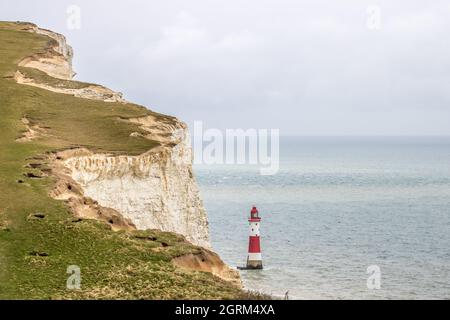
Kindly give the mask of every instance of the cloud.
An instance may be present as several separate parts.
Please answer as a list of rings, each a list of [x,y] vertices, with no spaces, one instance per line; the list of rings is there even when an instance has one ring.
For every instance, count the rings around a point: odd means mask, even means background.
[[[66,30],[65,9],[72,1],[60,1],[50,13],[47,7],[54,6],[53,2],[44,0],[34,7],[24,0],[16,0],[12,5],[0,4],[3,20],[30,20],[66,34],[75,50],[75,64],[81,80],[102,83],[123,92],[127,98],[162,112],[176,115],[189,123],[202,119],[206,126],[222,128],[281,128],[281,134],[331,135],[450,134],[449,88],[450,84],[450,49],[447,40],[450,29],[450,7],[447,0],[428,2],[417,0],[379,1],[353,0],[334,2],[326,0],[261,0],[212,2],[207,0],[140,1],[130,0],[124,3],[77,1],[82,10],[82,28],[79,32]],[[381,9],[381,27],[378,31],[367,28],[368,6],[375,4]]]
[[[240,53],[245,50],[249,50],[256,49],[261,43],[260,39],[249,31],[245,29],[238,32],[220,35],[216,34],[202,25],[198,19],[186,11],[182,11],[176,15],[172,24],[160,27],[160,35],[159,39],[146,48],[142,50],[141,55],[143,59],[156,60],[167,60],[180,59],[185,60],[185,58],[194,55],[197,57],[210,57],[216,55],[220,56],[235,53]]]

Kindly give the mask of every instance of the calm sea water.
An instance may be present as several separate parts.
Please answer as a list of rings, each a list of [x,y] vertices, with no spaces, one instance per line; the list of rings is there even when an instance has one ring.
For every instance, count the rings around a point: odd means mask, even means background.
[[[261,230],[264,271],[240,271],[246,288],[282,296],[289,290],[289,298],[348,299],[414,299],[418,298],[431,299],[450,298],[450,138],[303,138],[283,137],[280,143],[280,170],[275,176],[260,176],[257,166],[197,165],[195,169],[209,217],[212,242],[214,248],[230,266],[245,265],[248,240],[247,216],[252,205],[257,205],[262,217]],[[367,266],[376,265],[381,269],[381,289],[367,289]]]

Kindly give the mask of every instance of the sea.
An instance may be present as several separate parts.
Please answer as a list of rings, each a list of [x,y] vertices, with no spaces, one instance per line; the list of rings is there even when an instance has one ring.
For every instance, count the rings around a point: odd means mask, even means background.
[[[195,171],[209,219],[212,246],[227,264],[233,267],[245,265],[248,246],[248,216],[252,206],[257,205],[261,218],[261,246],[264,270],[240,270],[245,288],[285,299],[450,299],[450,137],[280,137],[279,171],[276,175],[262,176],[258,165],[196,164]]]

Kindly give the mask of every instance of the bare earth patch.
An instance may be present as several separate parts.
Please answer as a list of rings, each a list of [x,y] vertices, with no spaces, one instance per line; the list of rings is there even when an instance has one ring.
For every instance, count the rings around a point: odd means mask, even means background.
[[[22,136],[15,140],[18,142],[28,142],[34,140],[38,138],[46,135],[46,130],[42,128],[38,125],[32,125],[28,119],[24,117],[24,118],[21,119],[22,124],[26,126],[26,131],[23,132]]]
[[[239,287],[242,287],[242,283],[238,272],[225,264],[220,258],[217,254],[209,250],[201,249],[199,253],[192,253],[180,256],[173,259],[172,261],[174,265],[183,269],[191,271],[195,271],[208,272],[226,281],[228,281]]]

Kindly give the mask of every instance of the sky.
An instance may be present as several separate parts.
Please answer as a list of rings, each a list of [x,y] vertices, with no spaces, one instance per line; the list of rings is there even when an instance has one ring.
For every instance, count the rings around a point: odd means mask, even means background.
[[[333,136],[450,135],[450,2],[446,0],[421,1],[417,0],[342,0],[338,1],[320,0],[189,0],[140,0],[114,1],[84,0],[58,1],[0,0],[0,20],[29,21],[65,35],[75,51],[74,64],[77,80],[99,83],[124,93],[125,98],[159,112],[177,116],[192,128],[194,121],[203,121],[203,128],[234,129],[279,129],[282,135]]]

